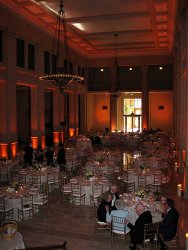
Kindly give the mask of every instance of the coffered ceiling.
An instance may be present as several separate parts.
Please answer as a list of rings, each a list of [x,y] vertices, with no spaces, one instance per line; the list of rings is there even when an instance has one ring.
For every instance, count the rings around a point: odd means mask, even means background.
[[[111,56],[113,55],[116,47],[119,56],[143,56],[166,55],[170,55],[172,51],[173,47],[175,24],[175,20],[177,5],[177,0],[63,0],[67,24],[69,45],[89,58],[99,58]],[[1,4],[7,5],[16,12],[23,16],[36,25],[43,27],[47,31],[53,33],[56,21],[55,13],[59,10],[59,0],[0,0]],[[118,35],[115,46],[114,33]]]

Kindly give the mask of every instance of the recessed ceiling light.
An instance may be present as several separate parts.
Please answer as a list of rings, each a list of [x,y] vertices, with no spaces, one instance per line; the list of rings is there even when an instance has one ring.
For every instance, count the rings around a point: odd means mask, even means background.
[[[159,70],[162,70],[164,68],[161,66],[160,65]]]
[[[99,70],[102,72],[105,70],[102,68]]]
[[[78,23],[73,23],[72,25],[74,26],[80,30],[84,30],[84,28],[82,24]]]
[[[131,66],[129,69],[131,72],[133,70]]]

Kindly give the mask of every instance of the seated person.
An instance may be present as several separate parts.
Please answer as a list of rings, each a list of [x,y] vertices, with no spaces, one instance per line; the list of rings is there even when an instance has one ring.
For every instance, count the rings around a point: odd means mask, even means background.
[[[112,195],[111,209],[114,210],[116,210],[115,203],[116,200],[119,199],[119,195],[117,191],[118,189],[117,190],[117,185],[116,184],[112,184],[110,187],[110,192]]]
[[[128,217],[128,213],[127,210],[123,210],[125,206],[125,204],[123,200],[119,199],[117,200],[116,200],[115,204],[116,210],[112,210],[111,213],[107,213],[107,222],[111,222],[112,216],[122,217],[126,218]]]
[[[150,203],[151,202],[155,202],[156,200],[155,194],[153,192],[149,192],[148,196],[147,197]]]
[[[150,223],[152,223],[152,216],[150,211],[145,211],[145,208],[143,204],[138,204],[135,209],[138,216],[138,218],[135,223],[135,225],[132,225],[126,218],[125,221],[126,225],[131,229],[130,233],[131,241],[131,245],[128,247],[131,249],[136,250],[136,245],[141,244],[143,243],[144,237],[144,225]]]
[[[166,213],[166,197],[165,196],[161,196],[159,201],[156,203],[155,208],[155,212],[160,213],[162,216],[163,218]]]
[[[163,241],[169,241],[173,239],[173,238],[176,234],[178,223],[179,216],[178,212],[174,207],[174,202],[173,200],[168,198],[167,200],[166,198],[166,213],[159,227],[159,233],[158,240],[161,246],[161,250],[167,249],[168,248]]]
[[[104,193],[101,201],[97,210],[97,213],[98,221],[103,222],[107,222],[107,213],[111,213],[111,208],[112,194],[109,192],[105,192],[107,193]]]

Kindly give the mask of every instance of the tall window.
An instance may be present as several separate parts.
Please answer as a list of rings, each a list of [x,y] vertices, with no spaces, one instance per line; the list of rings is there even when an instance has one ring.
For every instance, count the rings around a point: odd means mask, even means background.
[[[35,70],[35,46],[31,44],[28,44],[28,69],[31,70]]]
[[[21,39],[17,39],[17,66],[20,67],[24,68],[25,64],[25,41]]]
[[[0,62],[4,61],[3,60],[3,31],[0,30]]]
[[[56,67],[57,56],[53,54],[52,55],[52,72],[53,74],[57,73],[57,67],[56,69],[57,65]]]
[[[45,74],[49,74],[50,72],[50,53],[47,51],[45,51],[44,54],[44,72]]]

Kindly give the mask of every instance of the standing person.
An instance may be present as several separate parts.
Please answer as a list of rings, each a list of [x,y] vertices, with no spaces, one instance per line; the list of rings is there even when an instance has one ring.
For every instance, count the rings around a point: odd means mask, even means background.
[[[150,211],[145,211],[145,208],[143,204],[138,204],[135,209],[138,216],[138,218],[135,223],[135,225],[131,224],[126,218],[125,221],[126,225],[131,229],[130,232],[131,241],[131,245],[128,247],[131,249],[136,250],[136,245],[142,244],[144,239],[144,230],[145,224],[153,223],[152,222],[152,216]]]
[[[64,146],[61,142],[61,144],[59,144],[59,148],[57,158],[57,162],[60,166],[60,171],[66,172],[65,171],[65,167],[66,163],[65,151]]]
[[[179,216],[178,211],[175,209],[173,200],[168,198],[167,200],[166,198],[166,211],[167,211],[164,217],[162,222],[159,227],[159,233],[158,240],[161,246],[161,250],[164,250],[168,248],[168,246],[162,241],[169,241],[173,239],[173,238],[176,234],[178,224]]]
[[[35,161],[36,159],[37,163],[42,163],[44,159],[44,155],[43,150],[41,144],[39,144],[36,150],[35,157]]]
[[[32,166],[33,152],[33,148],[31,144],[29,142],[24,149],[24,153],[25,151],[24,156],[24,160],[26,164],[27,165]]]
[[[45,154],[47,163],[47,167],[48,166],[52,165],[53,161],[54,152],[53,151],[51,147],[48,147],[46,153]]]

